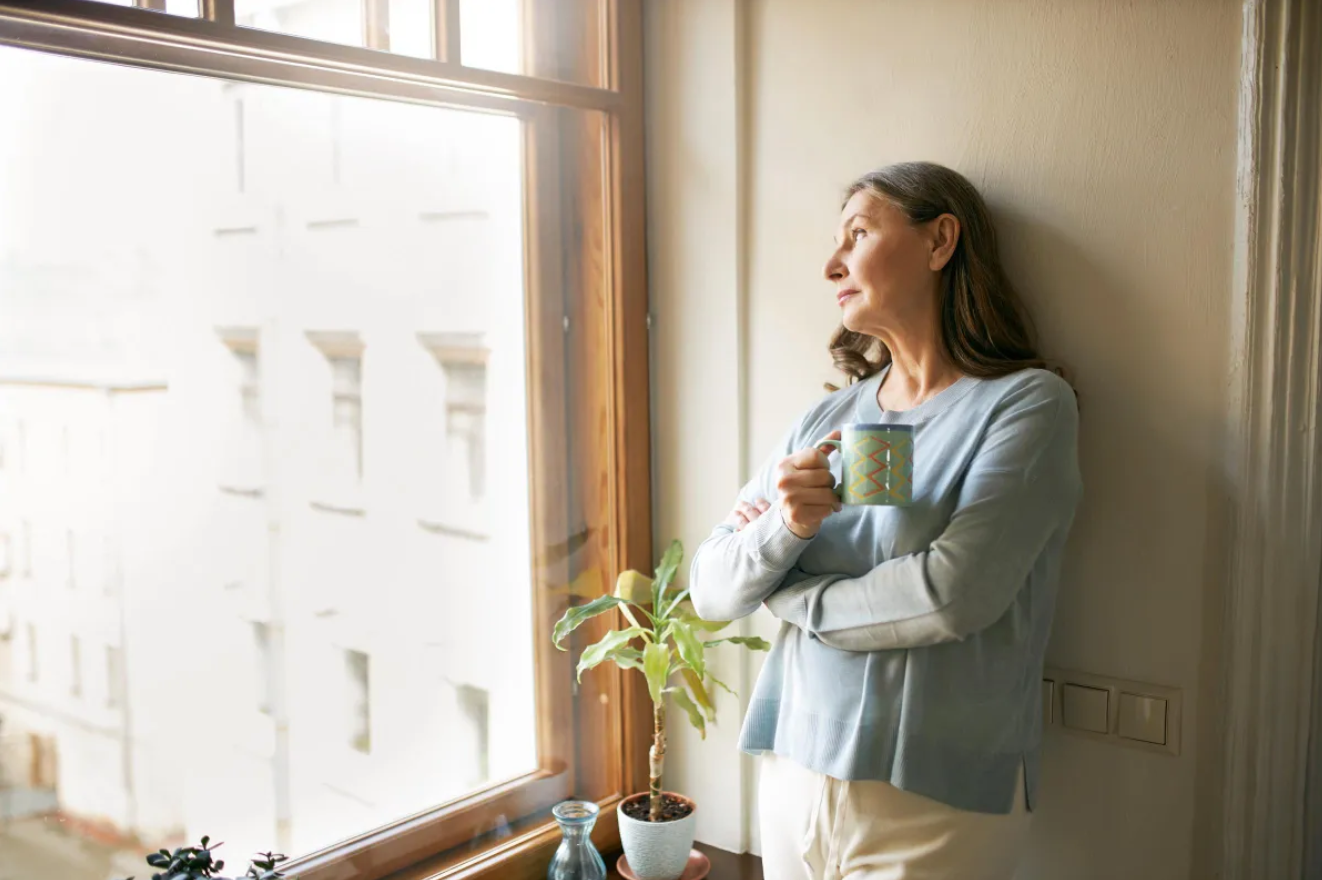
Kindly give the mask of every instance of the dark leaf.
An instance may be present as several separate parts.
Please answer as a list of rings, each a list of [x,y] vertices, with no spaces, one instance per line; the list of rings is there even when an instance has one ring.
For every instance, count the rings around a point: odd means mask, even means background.
[[[700,676],[705,676],[705,665],[704,646],[687,624],[677,620],[670,623],[670,632],[682,661],[696,672]]]
[[[762,651],[769,651],[771,647],[770,643],[760,637],[750,636],[738,636],[704,642],[707,647],[728,643],[745,646],[751,650]]]
[[[670,690],[674,701],[686,712],[691,723],[700,733],[701,738],[705,739],[706,727],[704,716],[690,698],[687,692],[681,686]]]
[[[583,672],[593,668],[605,660],[612,658],[615,653],[627,647],[629,642],[642,634],[642,629],[632,628],[621,631],[611,630],[601,640],[584,650],[577,668],[577,676],[580,681]]]
[[[669,675],[669,669],[671,654],[669,646],[661,643],[650,643],[645,648],[643,654],[644,669],[648,684],[650,697],[655,705],[662,701],[666,681]]]
[[[623,604],[621,600],[613,596],[602,596],[586,604],[569,609],[555,625],[553,632],[553,643],[561,650],[567,650],[562,644],[563,639],[589,619],[611,610],[619,605]]]

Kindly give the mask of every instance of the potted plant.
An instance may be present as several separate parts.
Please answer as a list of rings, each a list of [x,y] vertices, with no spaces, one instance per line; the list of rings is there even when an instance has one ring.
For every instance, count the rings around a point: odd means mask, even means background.
[[[145,857],[147,864],[160,870],[152,876],[152,880],[228,880],[218,874],[224,867],[224,861],[214,859],[214,850],[223,844],[210,845],[210,838],[203,835],[199,845],[177,848],[173,852],[162,849]],[[285,855],[272,853],[262,853],[252,860],[246,873],[234,880],[279,880],[284,877],[276,868],[288,859]],[[126,880],[136,880],[132,876]]]
[[[618,807],[620,832],[629,868],[641,880],[677,880],[684,872],[694,839],[695,804],[687,797],[663,790],[662,777],[667,746],[667,701],[680,708],[703,738],[715,715],[714,687],[734,692],[710,673],[706,651],[725,642],[756,650],[769,650],[770,644],[758,637],[710,638],[730,623],[705,621],[695,613],[686,590],[672,590],[672,582],[683,556],[682,543],[674,540],[665,553],[652,579],[632,569],[619,575],[614,595],[603,595],[583,605],[570,608],[556,624],[552,636],[557,647],[565,651],[564,638],[588,620],[618,608],[628,627],[612,630],[582,652],[577,669],[578,676],[604,662],[611,661],[623,669],[635,669],[644,673],[653,707],[653,742],[649,752],[649,791],[628,796]]]

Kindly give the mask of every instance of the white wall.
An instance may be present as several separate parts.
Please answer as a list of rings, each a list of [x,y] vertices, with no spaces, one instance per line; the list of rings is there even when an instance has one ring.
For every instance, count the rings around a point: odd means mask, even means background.
[[[1235,0],[1118,4],[1108,0],[914,3],[884,0],[668,0],[648,5],[649,237],[654,329],[657,539],[680,537],[691,551],[727,510],[736,490],[789,423],[833,377],[824,345],[839,316],[821,276],[842,188],[862,171],[894,161],[929,158],[962,171],[985,193],[1000,225],[1005,262],[1039,320],[1045,349],[1072,369],[1082,400],[1082,455],[1087,495],[1066,563],[1049,664],[1183,688],[1186,722],[1182,756],[1170,759],[1049,733],[1045,786],[1024,878],[1169,878],[1199,875],[1211,841],[1195,840],[1196,813],[1210,809],[1195,783],[1200,771],[1199,689],[1210,681],[1199,665],[1218,652],[1203,623],[1215,582],[1216,456],[1227,382],[1239,14]],[[703,744],[685,733],[671,749],[671,782],[700,800],[699,838],[724,847],[757,849],[752,765],[733,748],[743,705],[730,699],[720,728]],[[732,655],[722,660],[746,697],[757,663]]]

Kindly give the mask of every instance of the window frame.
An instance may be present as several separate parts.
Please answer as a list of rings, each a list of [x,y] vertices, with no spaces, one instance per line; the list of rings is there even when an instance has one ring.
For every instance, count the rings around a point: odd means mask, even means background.
[[[364,0],[366,47],[345,46],[236,26],[233,0],[199,0],[199,18],[161,14],[164,0],[137,0],[136,9],[87,0],[47,0],[39,5],[0,0],[0,45],[165,71],[514,116],[525,122],[525,270],[530,383],[560,383],[530,395],[532,431],[551,426],[587,428],[587,412],[605,414],[590,425],[601,461],[589,462],[562,440],[536,444],[530,463],[539,478],[595,468],[591,502],[605,512],[600,536],[582,536],[588,548],[575,563],[540,550],[533,614],[539,622],[561,611],[568,599],[548,588],[594,567],[598,590],[608,590],[619,570],[652,568],[648,346],[650,331],[646,285],[643,155],[642,0],[593,0],[589,35],[576,37],[574,62],[593,72],[604,87],[466,67],[461,63],[459,0],[433,0],[433,60],[386,54],[387,0]],[[541,755],[617,756],[615,761],[589,757],[566,769],[543,767],[533,773],[353,838],[291,865],[300,880],[333,880],[349,872],[361,880],[432,880],[541,877],[560,834],[545,808],[579,788],[614,792],[603,798],[593,841],[606,852],[620,846],[616,804],[646,786],[651,707],[643,678],[605,665],[584,678],[576,700],[570,700],[569,654],[553,649],[549,632],[534,632],[536,692],[557,716],[538,715],[538,738]],[[597,286],[550,281],[570,233],[534,221],[585,193],[601,203],[590,268],[601,272]],[[566,36],[566,27],[545,11],[557,3],[524,6],[534,48]],[[475,851],[471,828],[489,829],[498,817],[535,814],[541,818],[514,825],[513,835]],[[566,138],[566,111],[595,111],[600,128],[583,127]],[[549,504],[550,487],[533,497],[533,523],[550,524]],[[567,342],[569,315],[579,326],[601,329],[584,345]],[[541,377],[531,365],[563,357],[566,376]],[[566,711],[593,718],[585,736],[574,736],[575,720],[561,717]],[[583,644],[607,626],[604,617],[582,628]],[[563,286],[572,302],[545,295]]]

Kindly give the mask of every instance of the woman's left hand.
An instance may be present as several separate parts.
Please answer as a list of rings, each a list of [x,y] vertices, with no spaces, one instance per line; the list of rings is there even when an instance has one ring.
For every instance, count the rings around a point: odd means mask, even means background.
[[[727,519],[727,523],[734,526],[735,531],[740,531],[757,519],[770,508],[770,503],[764,499],[758,499],[752,504],[738,502],[735,508]]]

